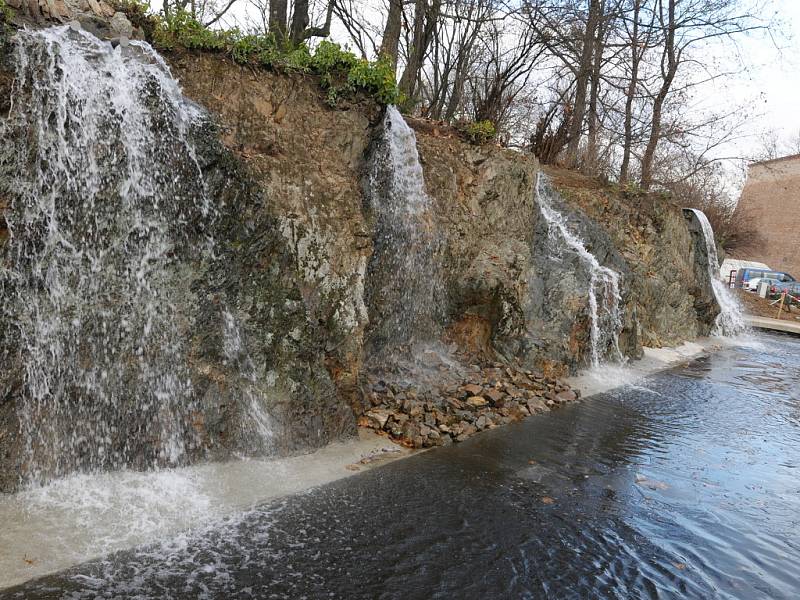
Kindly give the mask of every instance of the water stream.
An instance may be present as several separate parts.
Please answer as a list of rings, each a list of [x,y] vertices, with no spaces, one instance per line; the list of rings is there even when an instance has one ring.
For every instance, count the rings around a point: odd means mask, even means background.
[[[3,599],[127,597],[148,598],[494,598],[747,598],[794,599],[800,586],[800,490],[797,475],[800,464],[800,341],[789,336],[761,335],[675,369],[541,417],[484,433],[462,444],[421,454],[279,502],[268,502],[238,515],[196,523],[195,530],[88,563],[1,593]]]
[[[620,275],[612,269],[601,265],[595,256],[588,251],[583,240],[570,230],[565,216],[553,207],[553,199],[557,193],[551,188],[545,176],[540,173],[537,176],[535,195],[541,213],[547,224],[551,241],[570,250],[576,254],[588,270],[590,277],[587,293],[590,322],[590,367],[597,368],[610,349],[613,358],[619,362],[625,362],[619,347],[619,335],[623,325],[622,320],[620,285]]]
[[[217,217],[192,140],[204,123],[204,113],[185,98],[162,58],[147,43],[134,41],[116,48],[75,26],[17,32],[14,39],[14,104],[1,132],[0,170],[13,187],[13,203],[5,215],[10,233],[6,263],[0,271],[3,316],[0,343],[10,373],[23,373],[21,381],[0,381],[16,397],[24,450],[23,482],[42,482],[71,473],[166,466],[185,463],[200,444],[195,421],[200,413],[188,363],[191,307],[196,305],[188,262],[214,258],[212,228]],[[268,452],[272,431],[255,387],[255,372],[235,320],[226,312],[220,344],[228,362],[236,366],[248,391],[254,450]]]
[[[713,335],[729,336],[741,333],[746,327],[743,316],[743,309],[726,284],[722,282],[719,275],[720,267],[714,233],[710,223],[704,213],[697,209],[689,209],[695,216],[700,224],[707,252],[709,276],[714,294],[720,307],[720,314],[716,317]]]
[[[243,431],[239,432],[246,440],[245,446],[251,455],[267,455],[273,452],[277,428],[268,408],[268,393],[262,388],[255,364],[246,346],[240,325],[231,311],[226,308],[222,311],[223,321],[223,351],[227,363],[238,376],[239,380],[237,387],[241,394],[247,417],[242,423]],[[274,383],[265,378],[267,384]]]
[[[394,106],[387,106],[382,134],[374,144],[366,184],[365,194],[376,220],[375,248],[370,263],[370,287],[367,293],[367,305],[380,314],[371,332],[378,345],[392,350],[401,345],[435,340],[440,330],[441,316],[444,309],[444,296],[439,256],[441,241],[435,225],[431,198],[427,193],[414,132]]]

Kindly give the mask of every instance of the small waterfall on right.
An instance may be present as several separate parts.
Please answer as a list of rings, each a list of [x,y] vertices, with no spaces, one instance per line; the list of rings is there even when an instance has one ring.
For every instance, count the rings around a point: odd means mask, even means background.
[[[719,278],[719,262],[714,233],[708,218],[701,210],[691,208],[687,210],[692,212],[700,224],[707,252],[709,276],[714,294],[720,307],[721,312],[716,319],[712,334],[720,336],[731,336],[742,332],[746,327],[743,316],[741,306],[730,290]]]
[[[610,351],[617,361],[625,362],[619,347],[619,336],[623,326],[621,305],[620,278],[619,273],[600,264],[596,257],[586,248],[584,241],[569,229],[566,218],[552,204],[556,193],[548,184],[547,177],[539,173],[537,177],[535,193],[538,206],[547,224],[550,237],[554,242],[563,244],[572,251],[576,253],[589,272],[590,278],[588,293],[590,324],[590,366],[594,368],[599,366],[605,355]]]

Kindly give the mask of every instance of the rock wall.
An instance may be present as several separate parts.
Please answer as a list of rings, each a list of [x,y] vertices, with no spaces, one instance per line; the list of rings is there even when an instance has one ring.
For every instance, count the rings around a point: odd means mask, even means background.
[[[701,233],[696,226],[690,229],[691,219],[686,217],[682,208],[670,198],[661,194],[619,190],[574,173],[561,170],[552,170],[554,183],[569,204],[578,208],[607,232],[630,270],[630,311],[635,311],[641,342],[644,346],[655,347],[675,345],[702,335],[708,335],[719,311],[709,280],[705,246]]]
[[[177,52],[165,56],[186,95],[207,109],[214,120],[193,134],[201,167],[220,212],[214,235],[218,250],[215,260],[187,262],[180,275],[188,308],[182,316],[200,408],[193,423],[203,442],[191,459],[221,458],[253,449],[243,429],[244,397],[255,392],[267,399],[279,438],[273,451],[284,454],[314,448],[355,432],[356,417],[369,406],[363,394],[366,331],[384,316],[366,305],[367,269],[374,245],[374,219],[365,203],[362,183],[371,147],[383,110],[368,99],[352,99],[335,109],[328,106],[316,83],[308,78],[250,69],[211,54]],[[534,189],[539,166],[533,157],[491,146],[471,146],[447,128],[412,120],[440,237],[447,305],[442,312],[444,339],[458,355],[477,362],[515,363],[559,376],[586,365],[589,335],[587,304],[588,274],[576,260],[553,260],[546,245],[547,229],[536,204]],[[624,327],[619,342],[624,355],[636,358],[644,345],[674,344],[707,332],[716,307],[680,209],[651,196],[631,198],[607,192],[582,193],[592,182],[559,181],[555,184],[566,192],[561,210],[601,263],[621,273]],[[14,365],[4,364],[0,385],[0,490],[13,488],[25,464],[13,422],[20,383]],[[222,352],[226,313],[234,320],[253,365],[254,378],[243,378],[239,366]],[[11,80],[8,65],[0,71],[0,111],[7,111]]]
[[[544,228],[533,190],[539,166],[533,157],[491,146],[475,146],[464,142],[449,128],[412,119],[428,191],[434,201],[436,224],[443,239],[443,259],[447,298],[446,323],[448,338],[479,354],[524,359],[529,365],[564,374],[585,364],[589,323],[585,308],[588,277],[577,263],[556,265],[548,261]],[[216,56],[180,54],[168,57],[187,94],[219,116],[225,143],[247,163],[270,199],[270,211],[302,233],[297,260],[306,283],[336,292],[331,297],[345,306],[349,326],[334,320],[347,342],[334,359],[348,371],[347,382],[354,381],[367,318],[379,319],[381,315],[367,315],[360,296],[365,282],[363,269],[372,249],[372,223],[358,186],[366,168],[365,156],[381,117],[380,109],[364,99],[335,110],[328,107],[313,81],[243,68]],[[556,185],[566,193],[562,210],[600,262],[623,274],[624,327],[619,341],[624,354],[637,357],[643,345],[674,344],[707,333],[716,310],[694,239],[690,236],[680,208],[664,197],[649,195],[627,197],[582,177],[568,185],[556,178]],[[602,191],[602,201],[589,201],[594,187]]]

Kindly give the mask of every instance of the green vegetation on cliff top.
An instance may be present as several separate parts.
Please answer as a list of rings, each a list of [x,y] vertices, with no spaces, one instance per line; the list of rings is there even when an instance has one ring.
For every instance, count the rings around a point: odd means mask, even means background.
[[[201,50],[223,53],[238,63],[268,68],[283,72],[312,74],[317,76],[322,87],[327,93],[327,102],[334,107],[341,98],[363,93],[373,98],[381,104],[395,104],[401,101],[401,96],[395,80],[395,73],[390,62],[384,60],[370,61],[359,58],[336,43],[321,41],[313,50],[304,44],[294,46],[287,43],[281,43],[269,35],[246,34],[238,29],[219,30],[207,28],[185,11],[178,11],[169,15],[147,15],[147,5],[131,2],[118,7],[124,10],[134,24],[142,26],[156,48],[171,50],[176,49]]]
[[[468,122],[461,125],[457,124],[456,127],[463,136],[471,143],[476,145],[480,145],[488,143],[496,137],[497,133],[494,123],[488,120],[473,122]]]

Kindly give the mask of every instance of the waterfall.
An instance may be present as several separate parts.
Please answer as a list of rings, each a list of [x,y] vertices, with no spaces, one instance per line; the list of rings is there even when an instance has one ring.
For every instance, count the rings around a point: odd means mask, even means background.
[[[246,347],[240,326],[233,314],[227,309],[223,309],[223,350],[227,363],[238,373],[242,383],[239,387],[243,396],[242,403],[249,417],[245,422],[246,431],[241,432],[248,441],[247,447],[254,453],[259,454],[269,453],[273,449],[275,427],[272,419],[265,406],[266,395],[259,390],[259,379],[255,365]]]
[[[588,288],[588,296],[590,323],[590,362],[592,367],[598,367],[609,346],[619,361],[625,360],[619,348],[619,335],[622,328],[620,277],[616,271],[600,264],[596,257],[588,251],[583,241],[569,229],[566,218],[554,208],[553,203],[556,193],[548,184],[547,178],[539,172],[537,176],[535,195],[538,205],[548,227],[549,236],[554,243],[562,244],[575,253],[588,270],[590,277]]]
[[[1,133],[0,178],[10,182],[12,205],[6,216],[11,235],[0,277],[4,325],[0,334],[7,364],[22,365],[18,410],[29,479],[40,480],[70,472],[177,464],[182,462],[198,441],[193,425],[196,412],[186,355],[187,325],[179,306],[191,292],[179,261],[209,255],[212,246],[206,233],[214,215],[188,131],[199,124],[202,112],[185,99],[161,57],[148,44],[134,41],[116,48],[79,29],[57,28],[18,32],[15,39],[16,76],[13,107]]]
[[[741,307],[727,286],[721,281],[719,276],[720,268],[714,233],[708,218],[701,210],[691,208],[690,210],[695,216],[700,224],[707,252],[709,277],[714,294],[720,307],[720,313],[716,319],[712,334],[722,336],[736,335],[746,329]]]
[[[382,135],[373,145],[365,192],[370,206],[376,217],[375,247],[370,266],[370,278],[375,283],[368,292],[367,304],[380,313],[380,323],[373,323],[373,335],[379,339],[379,345],[389,348],[435,338],[443,309],[443,287],[437,259],[440,243],[436,233],[431,200],[425,190],[423,171],[419,158],[415,134],[395,107],[388,106],[384,117]]]

